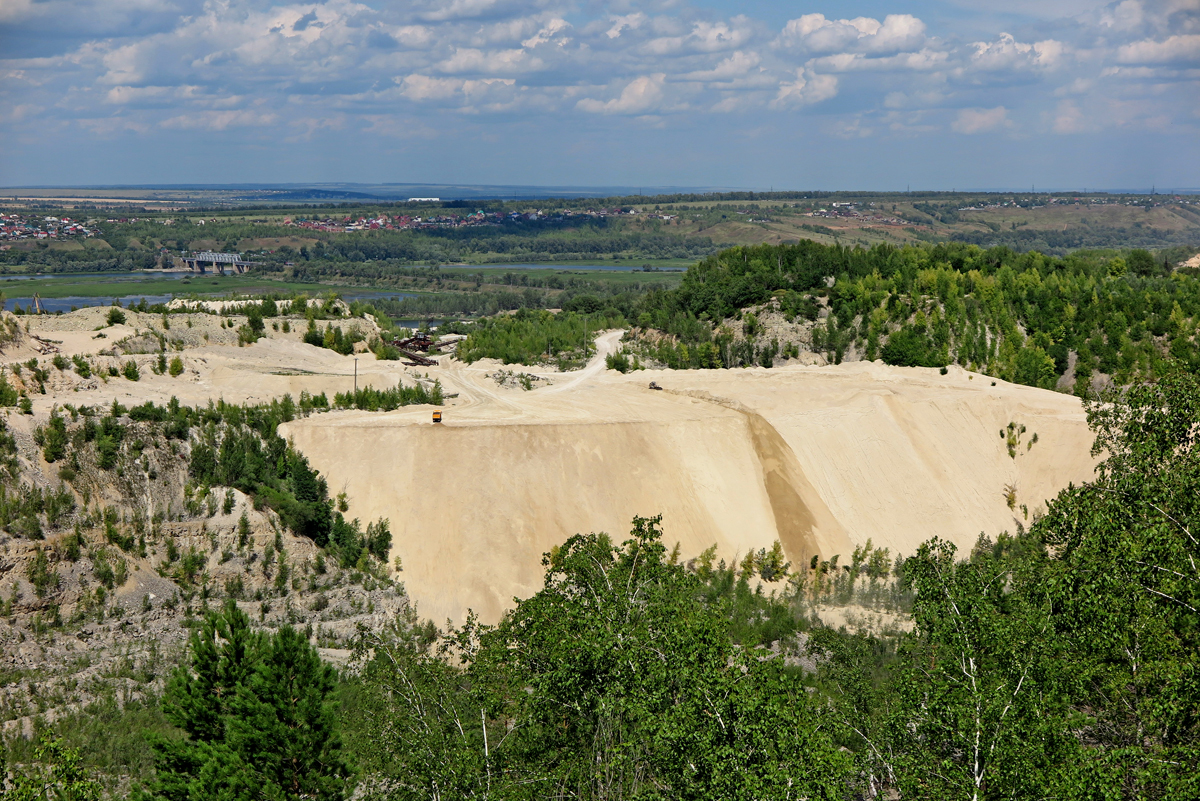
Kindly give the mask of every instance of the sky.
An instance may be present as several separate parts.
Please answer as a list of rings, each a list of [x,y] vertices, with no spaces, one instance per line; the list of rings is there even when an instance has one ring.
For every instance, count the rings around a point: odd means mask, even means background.
[[[0,186],[319,182],[718,187],[757,189],[1163,189],[1200,187],[1200,0],[790,0],[423,0],[0,0]]]

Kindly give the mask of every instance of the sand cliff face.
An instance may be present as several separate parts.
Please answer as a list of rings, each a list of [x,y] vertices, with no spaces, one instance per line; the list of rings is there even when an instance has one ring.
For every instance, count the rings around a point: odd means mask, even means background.
[[[405,584],[424,617],[461,620],[469,607],[489,622],[542,584],[541,554],[576,532],[607,531],[620,541],[634,515],[662,514],[668,545],[678,541],[686,558],[716,543],[726,561],[780,540],[793,564],[840,554],[844,562],[865,541],[909,555],[925,540],[938,535],[968,550],[982,530],[992,535],[1028,522],[1063,486],[1092,478],[1091,436],[1077,398],[996,381],[953,368],[947,373],[860,363],[838,367],[620,373],[592,371],[531,392],[497,389],[468,367],[441,373],[448,390],[461,395],[445,407],[445,423],[434,426],[427,406],[387,414],[345,413],[318,415],[286,425],[284,432],[351,502],[351,516],[390,519]],[[1012,458],[1000,433],[1011,421],[1026,428]],[[1016,488],[1014,508],[1007,506],[1005,487]],[[662,393],[646,388],[651,379],[664,387]]]

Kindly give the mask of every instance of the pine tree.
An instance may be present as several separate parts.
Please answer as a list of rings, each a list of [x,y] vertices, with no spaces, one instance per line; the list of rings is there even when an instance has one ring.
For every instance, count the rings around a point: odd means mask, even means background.
[[[334,686],[334,674],[303,637],[287,626],[271,637],[251,632],[248,618],[231,599],[221,613],[209,613],[200,631],[192,634],[189,664],[172,675],[164,695],[164,712],[187,735],[181,739],[156,737],[151,741],[157,757],[157,774],[151,788],[152,797],[172,801],[315,798],[332,800],[343,797],[345,770],[328,700]]]

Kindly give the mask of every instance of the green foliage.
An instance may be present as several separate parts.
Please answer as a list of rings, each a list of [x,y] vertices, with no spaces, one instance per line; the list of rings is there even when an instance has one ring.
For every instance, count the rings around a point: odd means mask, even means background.
[[[65,457],[68,443],[68,438],[65,421],[58,413],[57,409],[53,409],[45,427],[40,430],[43,447],[43,456],[48,463],[53,463]]]
[[[648,292],[631,312],[672,339],[640,335],[642,353],[672,367],[700,367],[697,349],[714,345],[720,355],[713,367],[770,363],[757,339],[759,320],[742,315],[743,340],[721,327],[744,310],[775,303],[785,317],[817,319],[818,298],[826,296],[830,315],[812,328],[813,348],[837,362],[855,341],[866,356],[898,365],[941,366],[956,363],[1010,381],[1051,389],[1067,369],[1070,353],[1076,354],[1075,376],[1081,389],[1096,371],[1112,375],[1121,384],[1157,377],[1168,356],[1200,370],[1200,340],[1195,336],[1200,315],[1200,282],[1194,276],[1148,268],[1145,256],[1127,256],[1142,266],[1139,271],[1113,268],[1119,257],[1110,252],[1076,252],[1062,258],[954,243],[900,247],[880,245],[865,249],[802,242],[795,245],[740,246],[721,251],[689,269],[677,290]]]
[[[536,311],[522,308],[514,314],[481,320],[458,346],[457,357],[468,363],[484,358],[495,358],[506,364],[557,363],[561,365],[573,365],[585,360],[592,350],[591,341],[601,330],[621,327],[627,324],[620,312],[579,313],[568,311],[557,314],[545,311]]]
[[[402,797],[427,797],[443,788],[456,797],[547,798],[838,798],[849,764],[817,725],[818,708],[780,659],[762,659],[734,646],[724,603],[705,604],[697,577],[667,560],[656,520],[636,519],[631,539],[615,547],[605,535],[578,535],[544,557],[545,584],[535,596],[520,602],[495,629],[480,629],[471,621],[445,644],[465,667],[464,672],[432,661],[414,643],[378,644],[365,677],[366,730],[380,751],[371,758],[386,778],[403,788]]]
[[[881,356],[884,362],[891,365],[902,366],[939,367],[945,365],[944,358],[935,344],[923,327],[906,326],[899,331],[891,335],[882,350]]]
[[[74,494],[66,487],[61,485],[56,488],[41,488],[23,484],[11,489],[0,484],[0,526],[29,539],[43,539],[41,519],[45,519],[48,525],[54,526],[75,507]],[[0,444],[4,438],[0,435]]]
[[[140,371],[135,360],[130,359],[125,362],[121,371],[123,376],[130,381],[136,381],[140,380]]]
[[[335,511],[328,549],[338,558],[342,568],[354,568],[359,565],[363,553],[375,557],[381,564],[386,564],[392,541],[388,519],[384,519],[368,524],[367,529],[364,533],[358,519],[347,522],[340,512]]]
[[[125,324],[126,320],[126,316],[119,306],[114,305],[108,312],[106,320],[109,326]]]
[[[1087,407],[1096,436],[1095,453],[1106,454],[1094,483],[1064,490],[1028,534],[980,540],[967,561],[957,561],[953,546],[933,539],[903,565],[903,579],[915,591],[913,632],[901,638],[895,658],[880,659],[877,643],[826,630],[813,632],[813,649],[823,656],[818,684],[828,692],[845,741],[857,754],[866,792],[875,796],[899,793],[902,798],[1174,798],[1195,796],[1200,786],[1200,727],[1195,700],[1198,695],[1200,576],[1197,572],[1200,471],[1194,440],[1200,427],[1200,381],[1190,373],[1171,369],[1159,383],[1135,386]]]
[[[348,332],[344,332],[341,326],[327,325],[324,331],[317,327],[314,320],[310,318],[309,327],[303,337],[303,341],[314,346],[332,350],[343,355],[348,355],[354,352],[354,345],[366,338],[355,324]]]
[[[894,769],[905,797],[945,798],[975,796],[982,787],[1006,797],[1036,797],[1043,794],[1077,753],[1062,701],[1067,679],[1055,665],[1057,644],[1047,637],[1049,609],[1035,597],[1009,591],[1005,580],[1024,566],[983,553],[967,562],[955,563],[953,546],[934,540],[922,546],[920,553],[906,565],[906,575],[916,591],[914,635],[902,646],[902,666],[896,673],[900,718],[892,723],[906,727],[908,745],[897,749]],[[897,731],[893,746],[903,737]]]
[[[337,393],[334,398],[333,407],[338,408],[352,408],[370,411],[390,411],[405,405],[418,404],[428,404],[441,405],[444,400],[443,391],[439,380],[435,380],[433,386],[427,389],[424,384],[419,383],[412,386],[398,385],[392,388],[379,390],[369,387],[364,387],[352,392]]]
[[[169,364],[168,370],[170,377],[177,377],[183,373],[184,367],[181,357],[176,356],[172,358]]]
[[[622,351],[610,354],[606,358],[606,365],[607,369],[611,369],[623,373],[627,373],[631,368],[631,362],[628,356]]]
[[[342,761],[330,697],[335,684],[333,668],[322,663],[314,648],[288,626],[269,636],[251,633],[247,616],[230,600],[221,613],[209,613],[200,629],[191,636],[188,665],[177,670],[168,683],[163,703],[167,718],[186,733],[182,739],[155,736],[152,741],[159,768],[150,790],[154,798],[182,801],[198,798],[257,799],[336,799],[344,797],[346,769]]]
[[[256,497],[279,514],[285,525],[298,535],[307,537],[322,545],[326,544],[331,520],[331,505],[325,480],[309,467],[307,460],[277,434],[277,425],[295,418],[299,411],[289,395],[280,400],[257,406],[239,406],[220,402],[205,409],[187,410],[186,417],[200,427],[192,446],[189,473],[197,483],[235,488]]]
[[[101,785],[83,769],[78,751],[64,747],[61,740],[47,738],[38,745],[33,754],[33,764],[22,766],[14,770],[12,777],[6,781],[3,797],[6,801],[48,801],[55,799],[62,801],[98,801],[101,797]]]
[[[1195,699],[1200,697],[1200,571],[1200,545],[1194,532],[1200,530],[1200,456],[1196,439],[1200,415],[1200,384],[1195,375],[1176,368],[1155,384],[1134,386],[1105,400],[1088,403],[1089,422],[1098,433],[1093,452],[1106,455],[1094,483],[1063,492],[1033,529],[1060,558],[1050,562],[1039,586],[1055,612],[1052,630],[1056,639],[1070,645],[1064,657],[1076,689],[1075,708],[1086,715],[1077,723],[1079,739],[1086,745],[1072,771],[1094,798],[1115,796],[1168,798],[1194,796],[1200,791],[1200,717]]]
[[[60,582],[60,578],[56,570],[51,568],[44,548],[38,548],[33,559],[30,564],[27,573],[30,583],[34,586],[36,595],[40,599],[44,598],[49,590],[57,588]]]
[[[19,736],[9,738],[6,743],[10,765],[19,764],[40,770],[38,751],[51,737],[59,741],[63,750],[78,753],[76,768],[81,778],[89,774],[109,786],[131,778],[134,782],[150,778],[153,770],[153,755],[146,736],[152,733],[170,738],[180,734],[163,716],[158,696],[146,690],[143,695],[118,699],[117,693],[106,687],[98,696],[78,709],[61,712],[52,723],[41,721],[35,723],[33,741]],[[144,683],[155,681],[164,661],[156,649],[152,650],[133,667],[129,678]]]
[[[74,355],[72,359],[76,373],[82,378],[86,379],[91,377],[92,372],[90,363],[81,355]]]

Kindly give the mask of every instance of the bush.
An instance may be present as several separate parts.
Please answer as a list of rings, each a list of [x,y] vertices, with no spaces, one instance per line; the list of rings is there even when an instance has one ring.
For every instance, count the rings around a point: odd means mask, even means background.
[[[933,341],[922,328],[915,326],[907,326],[891,335],[881,354],[884,362],[894,366],[911,366],[934,367],[944,366],[945,362]]]
[[[169,373],[171,377],[177,377],[182,374],[184,370],[184,366],[181,358],[177,356],[171,360],[169,367]]]
[[[630,361],[627,355],[622,351],[616,353],[610,354],[606,357],[606,365],[608,369],[612,369],[622,373],[627,373],[631,367]]]
[[[107,315],[107,324],[111,326],[123,324],[126,322],[126,316],[122,310],[118,307],[115,306],[110,309]]]
[[[48,463],[53,463],[65,457],[68,439],[65,421],[54,409],[46,426],[39,430],[44,443],[43,456]]]
[[[135,361],[131,359],[125,363],[121,371],[125,378],[131,381],[136,381],[140,380],[140,371]]]

